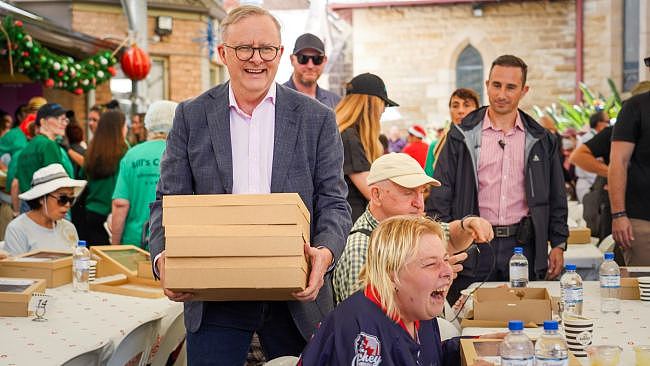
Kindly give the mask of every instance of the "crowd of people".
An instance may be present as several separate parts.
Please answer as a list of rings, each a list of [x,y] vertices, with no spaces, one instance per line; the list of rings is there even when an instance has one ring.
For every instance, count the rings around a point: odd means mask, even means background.
[[[145,225],[149,216],[149,204],[155,199],[155,189],[160,173],[160,160],[164,151],[167,133],[170,129],[177,103],[166,101],[154,102],[146,115],[133,115],[130,130],[116,100],[90,108],[87,123],[89,137],[85,138],[84,130],[76,120],[73,112],[56,103],[48,103],[43,97],[34,97],[25,105],[19,107],[13,117],[3,114],[7,127],[0,140],[0,168],[6,175],[5,191],[2,195],[2,207],[0,218],[5,251],[12,255],[19,255],[37,249],[71,250],[80,238],[92,245],[131,244],[146,248]]]
[[[428,146],[426,129],[414,123],[404,141],[395,127],[382,139],[380,118],[385,109],[399,104],[388,97],[386,84],[379,76],[365,72],[348,81],[343,98],[318,86],[318,80],[327,63],[324,42],[312,33],[298,37],[290,57],[294,72],[284,85],[274,81],[282,53],[279,21],[263,8],[245,5],[233,10],[222,20],[219,53],[231,80],[181,104],[165,101],[153,103],[145,115],[132,115],[130,129],[120,109],[97,106],[89,110],[87,139],[69,111],[59,105],[34,97],[16,116],[15,124],[3,113],[5,132],[0,141],[0,167],[7,171],[12,216],[5,233],[6,247],[13,256],[43,245],[69,247],[80,237],[93,245],[113,243],[136,244],[150,250],[155,274],[170,300],[184,302],[189,364],[237,365],[257,360],[302,355],[298,362],[305,365],[357,364],[460,364],[458,338],[442,340],[436,317],[456,319],[450,308],[472,282],[508,280],[508,262],[515,247],[521,247],[529,262],[530,280],[555,280],[562,272],[569,231],[567,223],[567,192],[586,202],[597,202],[594,233],[602,238],[609,230],[620,247],[624,264],[650,266],[650,195],[645,187],[650,178],[650,92],[641,93],[625,103],[614,128],[604,112],[593,114],[588,134],[559,136],[552,121],[537,121],[518,107],[527,92],[528,65],[516,55],[501,55],[492,62],[486,84],[487,105],[481,107],[478,93],[469,89],[456,89],[449,98],[450,125]],[[293,302],[194,302],[192,293],[174,292],[165,288],[165,242],[162,224],[162,196],[180,194],[231,194],[291,192],[299,193],[311,215],[311,240],[305,253],[311,268],[306,289],[295,293]],[[572,191],[567,189],[571,174],[577,178]]]

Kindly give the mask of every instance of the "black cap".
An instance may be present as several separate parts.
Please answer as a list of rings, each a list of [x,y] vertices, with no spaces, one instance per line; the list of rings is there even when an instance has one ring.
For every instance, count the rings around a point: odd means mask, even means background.
[[[324,54],[324,44],[322,40],[316,36],[310,33],[305,33],[298,37],[295,43],[293,53],[294,55],[306,49],[313,49],[317,51],[321,54]]]
[[[364,73],[354,77],[346,86],[346,94],[364,94],[376,96],[380,98],[385,102],[387,106],[392,107],[398,106],[400,105],[388,98],[385,85],[382,79],[375,75],[370,73]]]
[[[68,111],[64,109],[60,104],[56,103],[47,103],[38,109],[35,122],[37,126],[40,126],[40,120],[45,118],[52,117],[58,117],[64,114]]]

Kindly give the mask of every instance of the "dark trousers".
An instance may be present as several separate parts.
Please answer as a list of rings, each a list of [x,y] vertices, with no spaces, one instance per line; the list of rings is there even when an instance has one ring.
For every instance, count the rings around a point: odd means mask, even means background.
[[[513,254],[513,247],[522,246],[524,255],[528,259],[529,265],[529,280],[536,280],[533,269],[534,267],[534,249],[532,244],[526,245],[521,245],[517,243],[516,235],[504,238],[494,238],[490,244],[478,244],[478,248],[481,253],[472,252],[463,264],[465,268],[453,282],[448,293],[447,300],[452,306],[460,296],[460,291],[466,288],[474,282],[483,282],[494,264],[496,266],[486,281],[509,281],[509,261]],[[496,263],[493,262],[496,255]]]
[[[253,334],[257,332],[261,345],[267,360],[283,356],[298,356],[305,346],[306,342],[295,325],[288,308],[286,302],[261,302],[258,311],[252,315],[255,319],[248,318],[247,323],[239,327],[234,325],[230,326],[224,325],[222,321],[214,321],[211,314],[210,303],[206,303],[200,329],[196,332],[187,332],[187,353],[188,365],[210,365],[239,366],[244,365]]]
[[[102,215],[86,209],[85,218],[85,227],[81,230],[79,230],[79,235],[81,240],[86,240],[89,246],[102,245],[106,245],[110,244],[109,237],[104,227],[104,223],[107,219],[107,215]]]

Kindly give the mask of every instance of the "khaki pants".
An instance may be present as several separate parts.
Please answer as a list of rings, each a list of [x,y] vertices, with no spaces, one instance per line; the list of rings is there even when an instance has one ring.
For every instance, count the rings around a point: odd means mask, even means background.
[[[13,218],[13,211],[10,205],[4,202],[0,203],[0,241],[4,241],[5,232],[6,228],[9,223]]]
[[[638,219],[630,219],[635,240],[631,242],[631,249],[624,249],[624,257],[626,266],[650,266],[650,221]]]

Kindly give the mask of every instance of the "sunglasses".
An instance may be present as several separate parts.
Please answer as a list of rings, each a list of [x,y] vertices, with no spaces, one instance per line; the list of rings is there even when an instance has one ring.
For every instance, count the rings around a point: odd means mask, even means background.
[[[57,196],[52,194],[48,194],[53,198],[55,198],[58,205],[60,206],[64,206],[68,204],[68,202],[71,206],[75,203],[76,197],[64,195]]]
[[[313,65],[318,65],[322,64],[324,60],[324,56],[322,55],[309,55],[297,54],[296,56],[298,63],[302,65],[306,65],[309,61],[311,58]]]

